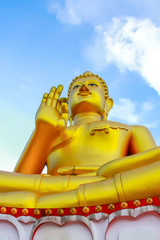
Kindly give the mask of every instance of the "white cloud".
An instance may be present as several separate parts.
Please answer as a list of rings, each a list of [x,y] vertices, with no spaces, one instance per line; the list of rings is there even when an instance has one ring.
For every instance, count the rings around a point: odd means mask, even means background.
[[[136,105],[138,105],[130,100],[131,99],[125,98],[120,98],[118,104],[114,104],[113,109],[112,109],[110,114],[109,115],[110,119],[114,119],[115,118],[119,120],[124,121],[129,124],[134,124],[138,123],[139,119],[139,115],[136,112]]]
[[[56,2],[50,2],[48,6],[48,11],[51,13],[55,13],[57,17],[57,19],[58,19],[63,23],[67,23],[71,24],[76,25],[81,23],[81,18],[77,12],[76,8],[74,8],[74,2],[72,7],[71,1],[67,1],[65,7],[62,7],[60,3]]]
[[[117,103],[114,104],[112,109],[109,115],[109,119],[114,121],[121,121],[128,124],[137,124],[146,126],[146,127],[151,129],[156,128],[158,127],[159,123],[158,121],[146,122],[144,122],[144,120],[148,114],[150,114],[154,107],[154,103],[150,102],[145,102],[141,104],[136,102],[131,101],[129,98],[120,98]]]
[[[150,129],[153,129],[158,128],[159,124],[159,122],[157,121],[152,121],[154,122],[143,123],[140,125],[144,125],[146,127]]]
[[[96,28],[97,35],[93,42],[87,45],[83,50],[84,59],[85,58],[86,58],[92,63],[94,68],[97,71],[101,71],[99,70],[105,69],[106,65],[107,65],[106,61],[105,52],[105,46],[104,37],[102,31],[103,33],[103,27],[99,25]]]
[[[153,102],[149,101],[145,102],[142,104],[143,111],[144,110],[152,110],[155,106],[155,104]]]
[[[74,25],[78,25],[85,22],[88,22],[94,25],[103,23],[114,17],[125,16],[138,16],[142,18],[148,17],[157,22],[160,20],[159,13],[159,0],[149,1],[151,0],[143,0],[139,1],[131,0],[115,0],[117,1],[109,0],[71,0],[65,0],[61,1],[55,0],[49,0],[48,9],[49,13],[55,14],[57,18],[61,23]]]
[[[82,23],[83,21],[86,22],[90,22],[93,24],[101,19],[102,14],[103,15],[107,16],[106,13],[110,9],[112,4],[110,0],[109,1],[103,0],[75,0],[65,0],[63,4],[53,0],[54,1],[50,1],[48,5],[48,9],[49,13],[57,14],[56,15],[57,19],[61,21],[60,22],[73,25],[78,25]]]
[[[131,71],[135,71],[141,75],[145,80],[147,84],[153,88],[160,94],[160,56],[160,27],[155,26],[149,19],[140,20],[130,17],[131,18],[119,19],[114,19],[110,26],[101,25],[95,28],[97,33],[97,37],[92,45],[86,49],[86,54],[91,61],[93,57],[92,53],[94,53],[95,59],[92,61],[94,65],[102,63],[101,67],[104,68],[104,58],[106,66],[111,63],[116,65],[122,71],[126,69]],[[102,60],[96,58],[96,51],[99,57],[102,55]],[[99,53],[100,47],[99,49],[100,44],[103,48],[101,54]]]

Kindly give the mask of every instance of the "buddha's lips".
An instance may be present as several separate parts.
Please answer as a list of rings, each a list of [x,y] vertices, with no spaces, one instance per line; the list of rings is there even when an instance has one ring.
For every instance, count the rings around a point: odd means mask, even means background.
[[[83,96],[87,96],[93,94],[91,92],[87,91],[84,91],[80,92],[76,95]]]

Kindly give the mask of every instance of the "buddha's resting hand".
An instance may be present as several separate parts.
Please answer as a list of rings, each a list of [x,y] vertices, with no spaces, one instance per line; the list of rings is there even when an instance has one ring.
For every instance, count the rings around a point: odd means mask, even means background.
[[[45,93],[43,96],[42,101],[38,110],[36,114],[36,123],[39,121],[43,121],[53,125],[53,126],[58,127],[65,127],[67,123],[68,119],[68,105],[66,99],[67,98],[63,98],[59,99],[64,86],[60,85],[56,88],[57,87],[52,87],[49,93]]]
[[[60,175],[75,175],[88,173],[95,172],[100,168],[100,165],[93,165],[77,166],[73,165],[75,166],[67,166],[59,168],[57,171]]]

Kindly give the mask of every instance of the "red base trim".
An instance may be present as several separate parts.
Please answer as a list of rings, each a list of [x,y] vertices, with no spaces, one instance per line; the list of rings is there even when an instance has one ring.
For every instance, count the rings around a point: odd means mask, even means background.
[[[38,219],[45,216],[60,216],[75,215],[79,215],[87,217],[88,216],[95,213],[100,212],[107,213],[108,215],[119,210],[126,209],[135,209],[135,208],[149,205],[160,206],[160,198],[158,197],[151,197],[153,198],[142,199],[138,201],[140,203],[136,206],[135,201],[122,202],[111,204],[107,204],[95,206],[87,206],[88,211],[84,211],[84,207],[69,208],[65,208],[61,209],[53,208],[35,209],[31,208],[18,208],[1,206],[0,209],[0,213],[3,214],[13,215],[15,217],[26,216],[30,216],[35,218]],[[112,205],[112,210],[110,210],[110,205]]]

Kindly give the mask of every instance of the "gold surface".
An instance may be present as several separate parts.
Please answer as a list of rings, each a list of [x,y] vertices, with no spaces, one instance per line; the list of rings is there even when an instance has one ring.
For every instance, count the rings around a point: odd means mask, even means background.
[[[17,214],[17,209],[16,208],[12,208],[11,211],[11,212],[13,215]]]
[[[28,215],[29,211],[29,210],[25,208],[25,209],[22,210],[22,214],[24,215]]]
[[[71,208],[70,211],[71,214],[73,215],[77,213],[77,212],[76,208]]]
[[[85,206],[85,207],[82,208],[83,213],[87,213],[85,214],[89,213],[89,208]]]
[[[153,204],[153,199],[151,198],[147,198],[146,201],[147,204]]]
[[[125,208],[129,207],[128,206],[127,202],[122,202],[121,204],[121,208],[125,209]]]
[[[7,212],[7,211],[6,207],[1,207],[1,213],[4,214]]]
[[[115,209],[115,205],[113,204],[109,204],[108,207],[109,210],[112,211]]]
[[[60,208],[60,209],[57,210],[57,214],[61,216],[64,214],[64,210]]]
[[[98,205],[95,207],[95,211],[98,212],[102,211],[102,206]]]
[[[138,200],[134,200],[133,204],[137,207],[140,206],[141,202]]]
[[[50,209],[46,209],[45,212],[46,215],[48,216],[52,214],[52,210]]]
[[[151,197],[156,196],[160,194],[160,147],[157,147],[148,129],[142,126],[131,126],[116,122],[108,121],[107,117],[113,105],[113,101],[108,94],[108,89],[103,79],[87,71],[86,73],[74,79],[71,84],[69,90],[69,99],[63,98],[59,99],[63,88],[60,84],[58,88],[53,87],[49,93],[45,93],[36,115],[36,127],[13,173],[0,171],[0,206],[31,208],[62,208],[67,207],[72,208],[80,206],[84,206],[99,205]],[[41,174],[46,163],[48,170],[48,174]],[[68,119],[73,125],[67,126]]]
[[[34,209],[34,213],[35,215],[39,215],[40,214],[40,210],[38,209]]]

